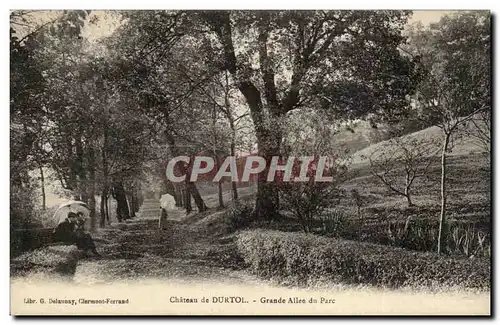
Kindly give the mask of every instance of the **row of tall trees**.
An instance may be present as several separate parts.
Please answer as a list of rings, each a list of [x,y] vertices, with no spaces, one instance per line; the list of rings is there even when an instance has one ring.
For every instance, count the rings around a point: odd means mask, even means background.
[[[90,203],[92,227],[109,223],[108,199],[112,197],[117,203],[117,217],[119,221],[133,216],[139,207],[142,193],[141,184],[145,172],[157,171],[159,180],[165,173],[164,167],[169,158],[182,154],[193,155],[208,152],[216,156],[231,154],[252,142],[248,126],[249,118],[244,106],[236,108],[240,100],[234,93],[234,86],[226,72],[207,68],[203,61],[210,62],[209,58],[198,55],[199,45],[194,39],[184,44],[180,42],[177,24],[188,22],[183,12],[129,12],[115,13],[128,21],[110,37],[95,43],[82,36],[84,27],[99,21],[87,11],[55,12],[53,19],[35,23],[31,22],[34,12],[17,12],[11,16],[11,99],[11,126],[13,154],[11,167],[12,183],[19,187],[19,193],[13,193],[12,201],[33,202],[34,198],[21,199],[20,193],[29,193],[35,181],[27,175],[36,168],[53,170],[63,188],[71,192],[74,198]],[[195,200],[198,210],[203,211],[207,208],[194,182],[184,184],[164,184],[173,190],[174,196],[185,195],[181,200],[187,211],[191,211],[191,196]],[[14,213],[14,220],[24,220],[30,213],[21,205]],[[177,27],[162,35],[159,29]],[[187,166],[178,166],[183,173],[188,170]],[[237,190],[233,185],[233,196],[237,199]],[[96,206],[96,197],[100,197],[100,207]],[[22,26],[31,26],[31,30],[25,31]],[[218,204],[223,207],[222,194]]]
[[[144,160],[149,154],[150,129],[142,117],[131,113],[132,106],[130,101],[120,95],[114,84],[111,64],[102,57],[98,48],[80,35],[90,12],[80,11],[59,12],[55,19],[42,24],[33,30],[24,31],[26,35],[21,37],[23,31],[21,26],[32,17],[32,13],[21,13],[11,16],[11,141],[17,141],[11,144],[11,183],[22,193],[30,191],[33,182],[28,173],[35,168],[53,170],[62,187],[72,193],[73,198],[88,203],[91,209],[91,225],[94,229],[99,222],[103,226],[109,221],[108,200],[111,196],[117,201],[117,220],[129,218],[137,211],[140,194],[138,190]],[[25,209],[13,212],[13,221],[22,222],[31,212]],[[101,207],[96,206],[96,197],[101,197]],[[17,202],[20,197],[11,197],[11,201]]]

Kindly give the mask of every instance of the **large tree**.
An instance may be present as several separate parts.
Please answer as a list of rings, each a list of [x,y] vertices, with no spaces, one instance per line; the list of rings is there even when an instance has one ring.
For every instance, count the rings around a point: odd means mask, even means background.
[[[255,128],[259,152],[269,162],[271,156],[280,154],[283,131],[281,125],[286,113],[305,106],[325,108],[339,118],[358,118],[370,113],[376,113],[380,116],[398,118],[398,110],[407,106],[406,96],[412,87],[412,64],[409,60],[401,56],[398,47],[404,39],[401,34],[402,27],[406,22],[409,12],[397,11],[211,11],[199,13],[200,20],[209,30],[202,29],[199,34],[206,38],[207,50],[221,68],[230,72],[238,88],[248,104]],[[274,183],[267,181],[263,173],[258,183],[258,190],[254,215],[258,218],[272,218],[277,215],[279,195]]]

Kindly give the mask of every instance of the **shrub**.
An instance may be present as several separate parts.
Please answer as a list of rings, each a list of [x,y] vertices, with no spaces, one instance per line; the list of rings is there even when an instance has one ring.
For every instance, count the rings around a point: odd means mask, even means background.
[[[325,279],[334,283],[372,285],[392,288],[403,287],[456,287],[486,290],[490,288],[490,265],[488,259],[443,257],[433,253],[413,252],[399,248],[367,243],[321,237],[310,234],[294,233],[286,233],[275,231],[250,230],[238,234],[237,246],[245,261],[252,271],[258,275],[270,279],[304,285],[316,279]]]
[[[54,207],[49,207],[44,210],[40,208],[35,209],[34,217],[35,221],[42,225],[44,227],[56,227],[58,223],[59,219],[58,221],[54,216],[54,212],[55,213],[59,206],[52,206]]]
[[[319,222],[320,221],[322,228],[320,232],[323,235],[329,236],[336,237],[348,236],[352,229],[353,225],[350,219],[343,211],[337,209],[333,209],[327,211],[318,217]]]
[[[23,187],[15,184],[11,184],[10,191],[10,252],[11,256],[16,256],[20,254],[25,244],[23,239],[16,230],[18,229],[31,228],[35,225],[36,227],[35,212],[36,207],[34,203],[36,201],[35,196],[35,188],[32,184],[28,183]]]
[[[410,216],[405,223],[400,222],[390,223],[387,230],[387,239],[390,245],[418,251],[436,251],[437,243],[438,227],[436,227],[436,223],[426,219],[412,219]]]
[[[410,208],[398,209],[391,207],[384,207],[370,208],[365,210],[372,222],[365,224],[363,232],[358,238],[363,241],[405,248],[410,250],[434,252],[437,250],[437,239],[439,227],[439,222],[436,217],[439,212],[439,207],[436,209],[430,206],[415,206]],[[489,220],[451,219],[445,224],[446,229],[442,247],[443,254],[481,257],[491,257],[491,241]],[[351,239],[355,237],[349,237],[345,234],[341,237]]]
[[[35,210],[36,208],[34,202],[36,201],[34,191],[35,193],[35,188],[29,184],[23,187],[16,185],[11,185],[10,190],[10,223],[12,227],[17,229],[24,228],[28,225],[34,220],[35,216]]]
[[[290,211],[302,227],[303,231],[307,233],[312,232],[315,226],[317,217],[322,214],[328,207],[332,206],[335,195],[334,193],[336,190],[335,186],[329,183],[316,182],[311,178],[309,182],[300,182],[283,184],[280,189],[280,191],[283,208]]]
[[[236,201],[228,207],[225,213],[225,219],[227,223],[227,227],[229,232],[246,227],[250,222],[251,215],[253,210],[253,206],[249,202],[243,201]]]

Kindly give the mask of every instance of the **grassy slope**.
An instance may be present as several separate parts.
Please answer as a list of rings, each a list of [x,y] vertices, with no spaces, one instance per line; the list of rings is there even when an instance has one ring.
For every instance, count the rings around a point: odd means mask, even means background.
[[[449,196],[448,200],[449,216],[455,219],[477,220],[489,223],[491,192],[491,178],[489,161],[485,153],[477,146],[472,138],[465,137],[456,141],[453,150],[449,155],[448,162],[447,188]],[[404,209],[406,202],[404,198],[396,195],[386,188],[374,177],[370,173],[367,160],[363,158],[379,150],[385,142],[380,142],[365,148],[353,154],[352,164],[349,171],[349,179],[341,186],[347,190],[356,189],[366,198],[366,208],[374,214],[385,209]],[[431,166],[426,178],[417,179],[413,187],[413,201],[426,217],[434,217],[439,210],[440,196],[440,176],[441,170],[440,157],[436,157],[435,161]],[[432,127],[404,136],[408,138],[420,139],[441,138],[441,130],[437,127]],[[343,202],[344,207],[352,206],[352,202],[348,200]],[[440,151],[437,145],[435,151]],[[372,214],[367,217],[374,217]]]
[[[451,155],[458,155],[476,154],[484,152],[477,146],[474,140],[470,137],[465,137],[461,139],[456,141],[456,144],[452,151]],[[354,153],[352,157],[352,163],[355,165],[359,164],[366,163],[366,161],[363,156],[367,157],[381,148],[387,141],[383,141],[366,147]],[[442,132],[437,126],[433,126],[420,131],[419,131],[403,136],[407,138],[418,139],[436,139],[440,140],[442,137]]]
[[[381,141],[381,140],[387,136],[387,127],[381,126],[375,129],[370,126],[369,122],[363,121],[358,121],[352,126],[351,130],[347,129],[342,130],[335,136],[334,143],[340,147],[348,149],[350,153],[353,153],[363,149]]]

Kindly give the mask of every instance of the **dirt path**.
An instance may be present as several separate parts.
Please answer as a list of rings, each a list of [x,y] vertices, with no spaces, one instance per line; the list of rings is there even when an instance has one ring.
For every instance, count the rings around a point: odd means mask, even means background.
[[[168,211],[167,230],[158,230],[159,203],[151,200],[145,202],[137,217],[132,220],[100,230],[97,237],[107,242],[98,244],[98,249],[104,256],[99,259],[90,257],[79,261],[73,279],[75,283],[84,284],[110,283],[117,281],[141,280],[150,279],[172,281],[187,281],[221,283],[250,283],[259,282],[256,278],[248,274],[228,259],[226,251],[233,249],[226,243],[221,243],[218,238],[207,236],[206,232],[200,233],[188,225],[181,222],[186,216],[183,210],[174,210]]]

